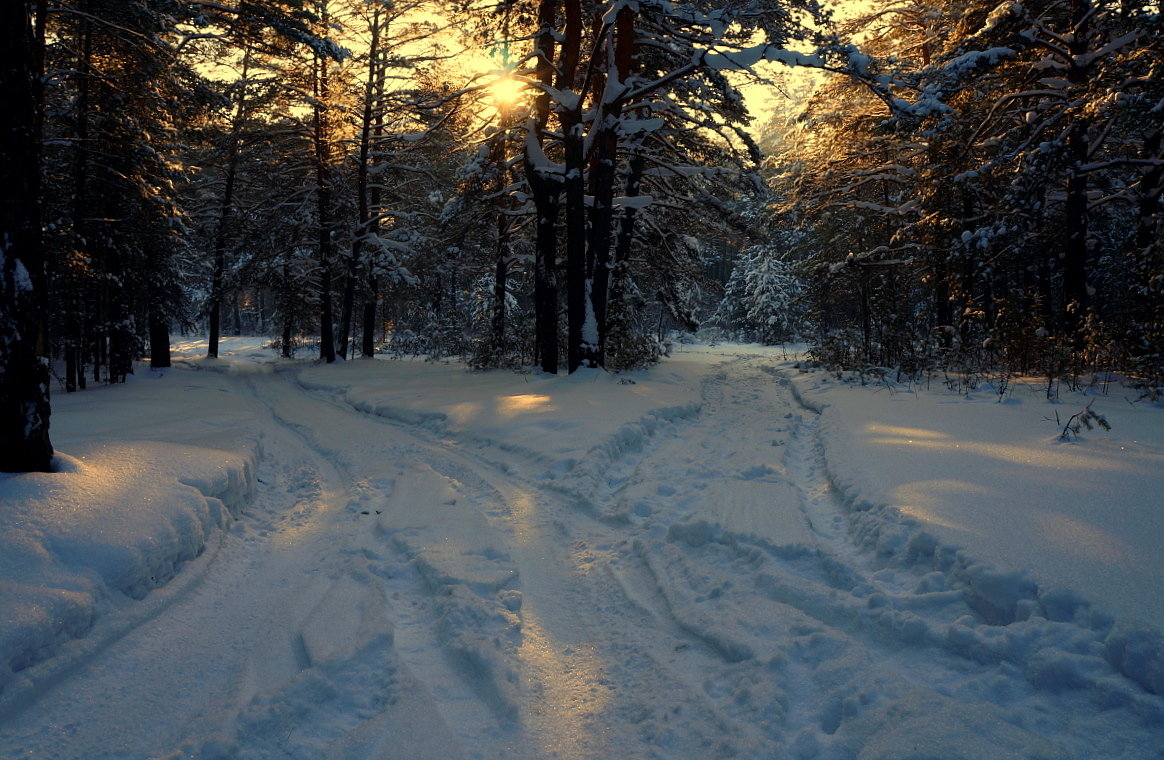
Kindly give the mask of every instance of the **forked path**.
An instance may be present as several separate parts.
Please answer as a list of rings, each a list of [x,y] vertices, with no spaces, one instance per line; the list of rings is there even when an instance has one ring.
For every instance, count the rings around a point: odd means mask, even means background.
[[[45,692],[17,723],[0,727],[0,748],[18,757],[101,758],[479,758],[483,760],[781,758],[888,760],[915,746],[939,747],[941,758],[1135,757],[1118,747],[1143,746],[1164,719],[1157,701],[1143,698],[1096,663],[1094,680],[1074,688],[1043,688],[1031,663],[1032,651],[1056,657],[1095,657],[1090,639],[1070,626],[987,626],[953,579],[921,567],[890,565],[853,543],[849,514],[830,486],[815,413],[798,403],[782,374],[759,356],[727,356],[702,375],[700,412],[657,429],[613,461],[582,462],[573,472],[547,473],[546,462],[512,447],[446,436],[356,410],[339,390],[306,390],[293,370],[236,377],[264,427],[258,498],[214,555],[205,557],[184,593]],[[1113,706],[1102,709],[1094,702],[1098,683]]]

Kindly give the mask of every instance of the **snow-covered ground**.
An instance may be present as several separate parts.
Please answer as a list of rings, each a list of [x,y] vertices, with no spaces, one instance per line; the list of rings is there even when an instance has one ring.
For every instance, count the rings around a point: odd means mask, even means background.
[[[1011,758],[1164,758],[1164,502],[1164,409],[1130,401],[1118,390],[1093,401],[1113,426],[1060,441],[1061,423],[1093,399],[1064,392],[1050,405],[1039,386],[1019,384],[1002,404],[991,393],[856,385],[800,370],[780,350],[738,345],[686,346],[651,371],[616,375],[583,371],[569,377],[469,372],[454,363],[360,361],[330,366],[277,360],[258,340],[227,340],[220,360],[205,360],[199,342],[178,346],[178,367],[159,375],[144,369],[129,384],[54,397],[53,436],[61,472],[0,479],[0,756],[7,758],[458,758],[988,760]]]

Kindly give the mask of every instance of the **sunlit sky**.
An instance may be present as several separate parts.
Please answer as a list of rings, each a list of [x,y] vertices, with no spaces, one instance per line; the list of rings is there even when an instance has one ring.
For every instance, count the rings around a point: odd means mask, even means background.
[[[490,111],[511,105],[522,97],[524,88],[520,81],[509,76],[507,72],[514,64],[507,51],[497,48],[471,48],[459,40],[456,32],[451,30],[423,36],[407,47],[416,46],[419,55],[431,53],[434,47],[444,48],[446,59],[439,64],[452,87],[480,87],[483,91],[482,106]],[[795,97],[798,91],[802,94],[812,86],[804,84],[818,73],[791,69],[780,64],[761,63],[755,71],[769,82],[758,82],[742,75],[732,75],[741,89],[758,128],[774,115],[797,107]],[[225,59],[200,67],[207,75],[220,80],[227,80],[238,76],[237,60]],[[870,7],[869,0],[838,0],[834,5],[837,17],[846,18]],[[439,18],[425,11],[416,10],[394,21],[393,29],[401,29],[410,21],[421,21],[443,26]],[[338,41],[354,52],[367,45],[366,33],[357,30]],[[496,119],[496,113],[482,113],[487,122]]]

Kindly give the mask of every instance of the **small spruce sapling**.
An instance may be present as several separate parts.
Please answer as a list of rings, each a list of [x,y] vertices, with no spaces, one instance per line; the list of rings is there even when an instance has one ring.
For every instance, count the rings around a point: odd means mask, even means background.
[[[1059,438],[1065,441],[1070,440],[1072,436],[1079,437],[1081,426],[1091,431],[1096,425],[1106,431],[1111,431],[1111,426],[1104,416],[1096,412],[1091,408],[1093,401],[1084,408],[1070,417],[1060,433]],[[1056,411],[1056,424],[1059,424],[1059,415]]]

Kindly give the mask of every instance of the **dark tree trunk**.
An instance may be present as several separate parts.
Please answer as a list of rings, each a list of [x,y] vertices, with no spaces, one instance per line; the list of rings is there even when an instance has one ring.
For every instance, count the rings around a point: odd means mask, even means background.
[[[279,285],[279,310],[281,322],[281,357],[290,359],[294,354],[295,317],[296,311],[293,305],[301,296],[291,285],[290,266],[285,262],[281,269],[281,279]]]
[[[341,302],[341,308],[339,332],[336,339],[336,351],[339,358],[347,360],[349,341],[351,334],[354,310],[357,252],[358,248],[354,250],[348,260],[345,273],[344,286]]]
[[[320,249],[320,359],[327,363],[333,363],[336,359],[336,350],[332,316],[333,310],[330,244],[330,239],[325,242],[321,240]],[[330,231],[321,230],[321,238],[325,236],[330,237]]]
[[[377,325],[377,311],[376,294],[378,286],[377,278],[373,275],[369,275],[369,294],[368,299],[364,304],[362,321],[361,344],[362,357],[371,358],[375,357],[375,337]]]
[[[535,347],[538,365],[545,373],[557,374],[559,361],[558,340],[558,294],[556,273],[557,261],[557,224],[560,207],[561,182],[555,178],[544,180],[536,177],[536,170],[530,173],[530,185],[537,215],[534,279]]]
[[[505,357],[507,349],[505,334],[507,315],[506,297],[508,272],[508,232],[504,220],[500,220],[499,225],[494,285],[494,307],[491,328],[491,341],[495,357],[498,361]]]
[[[1066,237],[1062,264],[1063,278],[1063,300],[1065,333],[1077,343],[1082,339],[1079,333],[1089,302],[1087,286],[1088,190],[1088,179],[1085,169],[1089,153],[1088,124],[1082,115],[1077,115],[1067,134],[1068,172],[1065,209]],[[1088,67],[1076,63],[1087,51],[1091,6],[1089,0],[1072,0],[1072,33],[1069,44],[1069,51],[1072,55],[1067,74],[1068,82],[1077,87],[1084,87],[1089,77]]]
[[[245,112],[246,88],[252,50],[247,46],[242,57],[241,87],[229,138],[226,175],[215,237],[212,278],[208,308],[208,338],[207,357],[217,358],[220,338],[221,308],[223,298],[227,240],[234,208],[234,198],[241,148],[239,137]]]
[[[334,259],[332,179],[330,125],[326,109],[330,94],[330,81],[326,59],[318,53],[315,58],[315,102],[313,118],[316,167],[316,197],[317,203],[318,259],[320,270],[319,312],[320,316],[320,359],[327,363],[333,363],[337,357],[333,324],[332,283],[332,263]]]
[[[597,344],[587,343],[585,360],[592,366],[603,366],[605,362],[604,349],[606,336],[613,230],[613,205],[616,163],[619,145],[618,123],[622,113],[626,93],[603,93],[598,120],[595,155],[591,164],[591,185],[592,205],[587,258],[591,283],[590,296],[591,303],[590,312],[594,321],[597,334]],[[635,11],[624,6],[617,15],[615,25],[615,69],[620,87],[626,88],[630,74],[634,47]]]
[[[125,382],[133,372],[133,365],[138,341],[132,321],[127,315],[131,313],[120,288],[113,287],[109,289],[108,308],[106,315],[106,323],[108,327],[108,382],[113,383]],[[112,277],[119,281],[123,272],[117,261],[115,267],[110,270]]]
[[[554,70],[554,27],[557,3],[553,0],[541,0],[539,4],[539,31],[536,40],[537,57],[535,75],[542,89],[534,100],[533,118],[529,126],[525,152],[525,168],[537,214],[534,277],[535,344],[536,360],[543,372],[557,374],[559,361],[557,320],[558,314],[558,297],[556,276],[557,258],[557,224],[561,203],[562,177],[538,169],[549,165],[541,150],[550,110],[550,95],[546,88],[552,86]]]
[[[631,246],[634,238],[634,228],[637,211],[636,207],[624,207],[618,221],[618,232],[611,264],[612,282],[609,294],[608,313],[623,309],[629,277],[629,259]],[[638,196],[645,167],[645,160],[642,151],[637,149],[629,162],[625,190],[626,197]],[[602,352],[605,360],[608,334],[604,332],[602,336]],[[608,332],[611,324],[608,318],[607,323]],[[628,324],[622,323],[622,327],[627,328]]]
[[[563,137],[566,234],[567,363],[568,371],[572,373],[583,364],[583,331],[587,317],[586,258],[585,160],[584,153],[582,111],[586,85],[577,82],[583,24],[580,0],[565,0],[565,28],[559,89],[578,93],[578,101],[573,108],[563,108],[559,114]]]
[[[21,2],[0,2],[0,104],[0,175],[6,179],[0,183],[0,237],[3,241],[0,304],[0,344],[6,347],[0,355],[0,470],[7,472],[50,471],[54,452],[49,437],[49,374],[45,328],[46,304],[46,258],[41,230],[40,201],[40,105],[38,91],[40,55],[28,4]]]
[[[76,41],[77,57],[77,87],[74,110],[75,139],[72,152],[72,232],[74,255],[79,260],[88,253],[89,202],[88,181],[89,119],[91,40],[87,18],[78,21],[80,39]],[[92,321],[86,318],[88,284],[77,266],[69,270],[73,278],[67,303],[65,324],[66,392],[86,387],[84,368],[84,346],[96,337],[88,335]],[[82,12],[86,11],[87,4],[82,2],[79,7]]]
[[[1164,152],[1162,152],[1162,137],[1164,129],[1157,124],[1145,139],[1143,151],[1145,159],[1156,163],[1142,177],[1140,184],[1136,246],[1139,251],[1147,250],[1156,239],[1159,229],[1161,209],[1160,204],[1161,197],[1164,192]]]
[[[584,360],[583,345],[583,332],[587,316],[586,222],[583,142],[581,113],[571,110],[562,112],[562,120],[565,168],[566,235],[567,327],[568,371],[573,372],[581,366]]]
[[[380,187],[371,188],[369,167],[374,143],[378,143],[382,135],[383,127],[379,111],[385,73],[381,53],[381,9],[376,5],[370,23],[371,38],[368,49],[367,79],[364,88],[360,129],[359,156],[357,167],[356,188],[358,227],[353,241],[344,294],[344,322],[341,331],[341,354],[346,358],[350,326],[354,316],[355,283],[363,262],[366,238],[378,232]],[[366,357],[374,356],[374,332],[378,281],[367,265],[368,276],[366,282],[368,286],[361,320],[362,330],[361,354]]]
[[[150,309],[149,324],[150,356],[150,365],[151,369],[167,368],[171,366],[170,342],[169,321],[159,308],[154,307]]]
[[[292,358],[294,354],[293,339],[293,320],[289,317],[284,317],[281,340],[281,356],[284,358]]]
[[[211,286],[208,307],[208,335],[207,356],[211,358],[217,358],[219,352],[221,309],[221,305],[225,267],[225,240],[216,240],[214,253]],[[222,238],[222,230],[228,217],[225,205],[219,220],[219,231],[215,237]],[[228,171],[227,182],[228,188],[233,185],[233,173]]]

